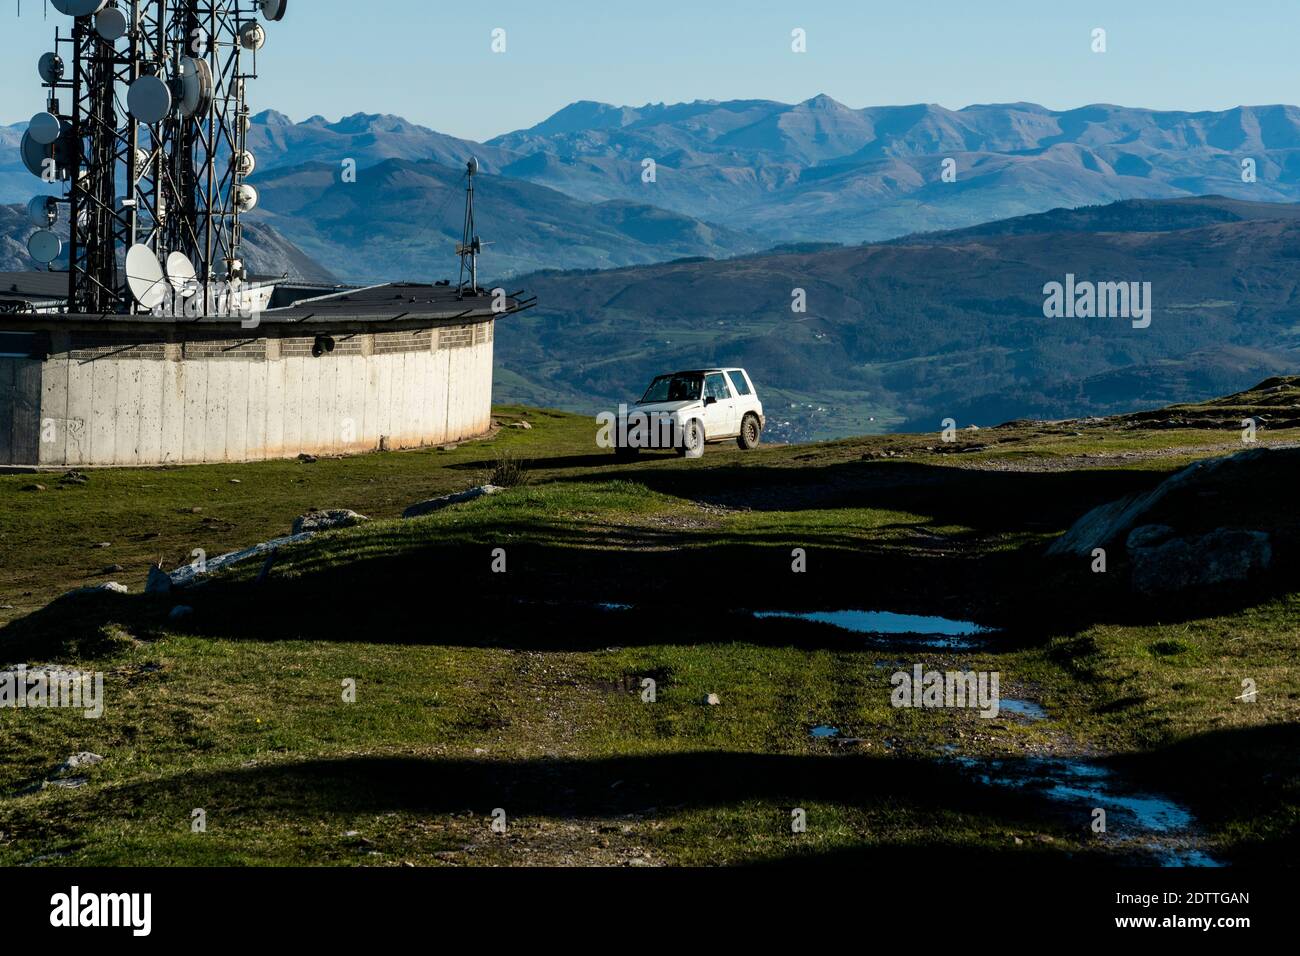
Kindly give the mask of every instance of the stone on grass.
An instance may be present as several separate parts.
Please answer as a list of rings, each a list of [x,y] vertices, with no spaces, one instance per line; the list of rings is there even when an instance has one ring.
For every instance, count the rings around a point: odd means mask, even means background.
[[[403,512],[403,518],[408,519],[420,517],[443,509],[450,506],[474,500],[485,495],[494,494],[502,490],[499,486],[487,484],[456,493],[428,500],[409,507]]]
[[[293,534],[313,533],[341,528],[351,527],[371,519],[348,509],[330,509],[328,510],[314,510],[296,519],[293,524]]]

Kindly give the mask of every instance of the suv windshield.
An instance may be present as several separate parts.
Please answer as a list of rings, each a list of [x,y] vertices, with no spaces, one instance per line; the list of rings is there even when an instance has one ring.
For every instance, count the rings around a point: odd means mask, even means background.
[[[696,401],[700,399],[703,383],[703,375],[699,373],[679,373],[672,375],[660,376],[652,382],[641,400],[640,404],[676,401]]]

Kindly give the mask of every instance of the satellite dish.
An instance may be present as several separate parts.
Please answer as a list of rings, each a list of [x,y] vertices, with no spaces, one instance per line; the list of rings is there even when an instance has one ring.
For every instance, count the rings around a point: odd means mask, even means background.
[[[172,110],[172,96],[167,84],[158,76],[144,76],[131,83],[128,94],[128,110],[137,120],[151,125],[161,122]]]
[[[286,10],[287,0],[260,0],[260,6],[262,14],[268,21],[279,21],[283,19]]]
[[[166,266],[166,272],[173,288],[185,298],[191,297],[198,291],[197,274],[194,266],[190,259],[181,252],[173,252],[168,255]]]
[[[253,50],[260,50],[266,43],[266,32],[258,21],[247,21],[239,27],[240,45],[246,49]]]
[[[236,152],[234,164],[235,169],[239,176],[244,177],[252,175],[256,168],[256,160],[254,154],[246,150]]]
[[[186,56],[181,59],[181,96],[179,105],[181,114],[188,117],[198,114],[206,113],[212,101],[213,91],[213,81],[210,67],[205,60]]]
[[[50,52],[43,55],[38,62],[38,73],[43,82],[51,84],[61,80],[64,75],[65,69],[63,60],[56,53]]]
[[[97,32],[106,41],[113,42],[125,36],[128,31],[128,19],[126,13],[119,8],[114,7],[100,10],[96,15],[95,26]]]
[[[135,163],[137,171],[138,176],[150,162],[150,152],[144,149],[137,147],[135,151]]]
[[[142,307],[152,309],[162,303],[167,295],[167,282],[161,265],[157,257],[149,247],[139,244],[131,245],[126,255],[125,264],[128,286],[133,296]]]
[[[43,111],[34,115],[29,123],[28,130],[33,140],[42,145],[49,145],[55,142],[62,131],[62,123],[58,117],[47,111]]]
[[[36,141],[28,130],[23,133],[20,146],[20,150],[24,164],[33,175],[44,178],[46,174],[45,162],[53,156],[52,146],[42,144]]]
[[[63,245],[58,236],[47,230],[38,230],[29,238],[27,246],[30,255],[36,262],[47,265],[57,259],[62,251]]]
[[[468,173],[472,176],[479,174],[480,164],[476,157],[471,157],[467,164]]]
[[[30,201],[27,206],[28,217],[32,224],[39,228],[47,229],[55,224],[58,219],[58,202],[53,196],[37,196]]]
[[[259,199],[259,194],[255,187],[246,183],[240,185],[236,191],[235,198],[236,204],[241,212],[247,212],[256,207]]]
[[[98,12],[105,6],[108,0],[50,0],[59,12],[75,17],[89,16]]]

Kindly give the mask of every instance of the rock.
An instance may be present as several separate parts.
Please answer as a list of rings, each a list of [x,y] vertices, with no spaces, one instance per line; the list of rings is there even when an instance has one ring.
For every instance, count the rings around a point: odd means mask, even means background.
[[[157,564],[150,567],[145,590],[147,594],[165,594],[171,591],[172,585],[171,577]]]
[[[513,428],[523,430],[531,430],[533,426],[529,422],[523,421],[511,423],[510,427]]]
[[[1219,481],[1240,482],[1244,490],[1258,480],[1258,472],[1281,471],[1300,468],[1300,449],[1280,449],[1258,448],[1228,456],[1201,460],[1174,474],[1152,490],[1132,495],[1097,507],[1085,514],[1046,550],[1049,556],[1090,557],[1095,549],[1123,544],[1135,528],[1156,523],[1146,519],[1160,505],[1175,496],[1194,496],[1207,485]]]
[[[66,773],[79,769],[100,764],[104,761],[104,757],[92,752],[80,752],[69,757],[58,767],[57,772]]]
[[[25,492],[43,492],[47,490],[45,485],[38,483],[34,483],[22,487],[21,490]]]
[[[719,697],[716,693],[709,693],[704,699],[703,703],[708,706],[718,706],[722,703]]]
[[[332,509],[330,510],[314,510],[296,519],[293,524],[293,534],[313,533],[341,528],[350,527],[371,519],[348,509]]]
[[[193,615],[194,609],[189,606],[179,605],[172,608],[168,616],[169,621],[176,622],[185,619]]]
[[[202,580],[208,575],[254,557],[263,556],[273,553],[282,547],[309,540],[312,536],[312,532],[305,532],[300,534],[284,537],[261,543],[245,549],[208,559],[202,573],[191,564],[184,565],[166,575],[169,580],[168,590],[192,586]],[[160,590],[153,593],[165,593]]]
[[[189,513],[194,514],[200,514],[204,511],[202,507],[195,506],[189,509]]]
[[[309,464],[317,463],[318,459],[316,456],[304,453],[298,455],[297,460],[302,463]]]
[[[230,484],[242,484],[241,480],[232,478],[229,481]]]
[[[60,478],[61,482],[66,483],[84,485],[89,482],[89,477],[78,471],[73,470],[66,473]]]
[[[108,582],[103,584],[76,589],[67,593],[62,597],[70,597],[86,595],[111,593],[116,594],[125,595],[129,593],[129,589],[117,582]]]
[[[92,546],[97,549],[108,549],[112,547],[112,542],[100,542]]]
[[[414,505],[406,509],[403,514],[403,519],[410,519],[420,517],[443,509],[450,506],[474,500],[485,495],[494,494],[502,490],[499,486],[488,484],[469,489],[469,490],[435,498]]]
[[[1235,529],[1219,529],[1200,536],[1171,537],[1172,529],[1159,526],[1145,526],[1135,530],[1128,538],[1128,552],[1131,564],[1131,582],[1135,591],[1144,594],[1184,591],[1191,588],[1208,587],[1243,581],[1270,568],[1273,551],[1270,536],[1266,532]]]
[[[440,446],[440,451],[453,451],[458,449],[459,445],[454,443]]]
[[[119,564],[115,564],[106,567],[102,570],[101,574],[112,574],[119,573],[125,570],[125,567]]]

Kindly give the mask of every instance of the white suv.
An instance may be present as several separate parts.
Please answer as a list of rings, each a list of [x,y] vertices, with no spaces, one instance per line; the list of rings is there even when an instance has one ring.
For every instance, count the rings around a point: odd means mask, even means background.
[[[758,446],[765,423],[762,406],[751,380],[743,368],[682,371],[655,378],[639,401],[620,419],[615,451],[621,457],[633,457],[643,448],[672,448],[684,457],[700,457],[705,444],[735,439],[741,449],[749,450]]]

